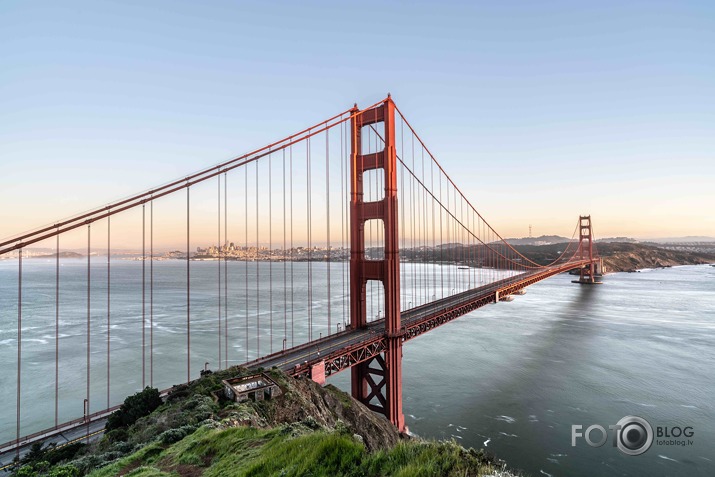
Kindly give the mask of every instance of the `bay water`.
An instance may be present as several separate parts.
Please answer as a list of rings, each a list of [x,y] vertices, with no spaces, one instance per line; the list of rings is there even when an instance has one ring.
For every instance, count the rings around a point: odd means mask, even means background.
[[[607,275],[602,285],[584,286],[571,283],[572,276],[559,275],[532,286],[513,301],[486,306],[405,344],[403,374],[403,408],[410,431],[424,438],[451,439],[466,447],[483,448],[531,475],[715,475],[715,267],[685,266]],[[266,263],[228,262],[228,301],[222,300],[222,320],[228,315],[228,365],[238,364],[283,347],[283,337],[289,346],[342,329],[347,311],[346,263]],[[142,315],[141,261],[112,260],[110,340],[111,354],[109,401],[114,405],[142,387],[142,351],[145,357],[143,384],[163,388],[187,380],[185,261],[154,262],[153,301],[147,281]],[[22,399],[22,435],[54,425],[55,373],[55,261],[44,259],[23,260]],[[59,317],[59,422],[82,416],[86,391],[87,284],[85,259],[61,259]],[[191,378],[205,366],[216,370],[226,338],[218,329],[218,263],[191,262]],[[17,342],[17,260],[0,260],[0,400],[0,442],[15,438]],[[93,258],[90,293],[90,413],[107,407],[107,305],[106,268],[99,257]],[[417,264],[403,264],[403,309],[494,279],[501,272]],[[655,432],[665,432],[672,437],[656,437],[648,452],[630,457],[613,446],[609,426],[630,415],[646,418]],[[601,425],[609,434],[605,445],[593,448],[581,437],[572,445],[573,426]],[[368,286],[368,315],[379,319],[382,309],[380,292]],[[333,376],[328,381],[349,391],[349,373]],[[151,330],[145,325],[142,349],[142,319],[153,315],[153,344],[150,348]],[[672,438],[673,431],[691,429],[693,436]],[[308,274],[312,281],[312,308],[308,307]],[[306,328],[308,315],[313,323],[312,332]]]

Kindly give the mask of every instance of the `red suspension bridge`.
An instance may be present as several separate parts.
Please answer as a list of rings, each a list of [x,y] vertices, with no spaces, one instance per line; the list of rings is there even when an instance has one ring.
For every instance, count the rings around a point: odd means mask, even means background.
[[[169,389],[175,382],[193,380],[208,363],[220,370],[238,364],[254,367],[277,367],[294,376],[307,376],[323,384],[328,376],[350,368],[353,396],[403,430],[401,348],[407,341],[487,304],[494,303],[541,280],[566,271],[579,270],[579,283],[594,284],[600,270],[589,216],[580,216],[571,239],[550,263],[537,263],[517,251],[491,227],[455,184],[389,97],[365,109],[353,108],[268,146],[142,193],[0,242],[0,295],[0,326],[13,336],[4,342],[3,364],[16,367],[16,385],[3,374],[4,401],[15,401],[14,412],[1,415],[0,455],[18,452],[29,443],[59,434],[101,420],[128,395],[146,386]],[[42,340],[31,334],[41,329]]]

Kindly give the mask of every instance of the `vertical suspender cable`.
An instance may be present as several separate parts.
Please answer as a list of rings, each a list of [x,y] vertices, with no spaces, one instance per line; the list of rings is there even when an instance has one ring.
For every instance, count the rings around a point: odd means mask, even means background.
[[[59,390],[59,360],[58,362],[59,354],[59,279],[60,268],[59,259],[60,255],[59,242],[59,232],[56,237],[56,267],[55,300],[55,404],[55,427],[58,427],[58,412]]]
[[[217,266],[218,277],[217,282],[218,294],[217,292],[218,300],[217,306],[218,314],[218,323],[217,327],[218,343],[218,370],[222,369],[222,342],[221,329],[222,311],[221,307],[222,303],[221,262],[223,248],[221,242],[221,177],[219,174],[217,177],[217,237],[218,255]]]
[[[258,169],[259,163],[256,161],[256,174],[255,178],[256,190],[256,247],[255,252],[256,274],[256,337],[257,343],[256,358],[260,358],[260,275],[259,262],[260,264],[259,255],[259,199],[258,195],[259,191],[259,173]]]
[[[470,217],[473,217],[470,210],[468,208],[467,213],[467,244],[467,266],[469,267],[468,272],[468,281],[467,288],[471,290],[472,276],[472,265],[473,263],[472,258],[472,254],[473,248],[472,246],[473,242],[473,238],[471,232],[470,223],[473,227],[473,223]]]
[[[424,247],[423,250],[428,250],[427,246],[428,238],[428,225],[427,202],[427,191],[426,186],[422,185],[422,190],[423,204],[422,208],[423,230],[423,243]],[[428,261],[426,256],[423,260],[426,277],[425,298],[425,303],[429,302],[429,296],[430,276],[428,268]],[[422,184],[427,184],[426,183],[426,174],[424,158],[424,147],[421,148],[422,164]]]
[[[345,321],[346,311],[346,302],[345,297],[346,291],[345,284],[345,263],[344,259],[345,237],[345,197],[344,156],[344,123],[341,122],[340,127],[340,164],[341,186],[340,190],[341,198],[341,248],[340,252],[341,270],[342,294],[341,302],[342,306],[342,310],[341,323]]]
[[[432,252],[433,262],[432,266],[433,270],[433,300],[436,300],[436,286],[437,282],[436,277],[436,255],[434,252],[434,248],[436,245],[436,236],[435,213],[435,202],[432,198],[431,203],[431,210],[432,246]],[[431,179],[431,189],[433,195],[434,193],[434,161],[430,159]]]
[[[448,220],[448,243],[454,243],[458,240],[455,234],[455,210],[454,212],[455,205],[453,201],[453,193],[450,189],[450,184],[447,184],[447,194],[448,208],[447,210],[449,215]],[[452,295],[453,291],[456,287],[456,284],[454,280],[455,276],[455,248],[451,246],[448,250],[448,260],[449,266],[447,271],[449,279],[448,280],[448,284],[449,294]]]
[[[249,248],[248,239],[248,167],[244,165],[244,177],[245,181],[244,188],[244,215],[245,222],[244,226],[245,244],[244,254],[245,274],[245,304],[246,308],[245,319],[245,342],[246,362],[250,361],[249,360],[249,301],[248,288],[249,284],[248,275],[248,252]]]
[[[327,309],[328,335],[332,334],[331,323],[331,251],[330,228],[330,179],[329,174],[330,170],[329,165],[329,138],[330,130],[325,130],[326,140],[326,217],[327,239]]]
[[[425,237],[424,232],[425,226],[424,207],[425,209],[424,188],[420,183],[424,184],[424,150],[422,153],[422,176],[417,177],[418,184],[417,191],[417,205],[418,209],[417,218],[419,226],[419,234],[420,240],[419,245],[422,256],[422,260],[420,260],[420,275],[422,279],[422,283],[420,286],[420,302],[425,304],[425,292],[429,286],[427,282],[426,263],[427,260],[425,247]],[[418,174],[416,170],[414,174]]]
[[[291,347],[294,347],[294,279],[293,246],[294,245],[293,238],[293,164],[292,143],[289,150],[289,174],[290,196],[290,268],[291,284],[290,288],[291,292]]]
[[[386,258],[384,254],[385,250],[384,245],[384,240],[380,240],[381,236],[380,235],[381,230],[384,230],[384,221],[379,221],[373,220],[371,223],[371,243],[373,226],[375,229],[375,241],[373,246],[382,247],[382,255],[383,260]],[[383,163],[383,168],[376,171],[381,173],[374,174],[375,180],[375,195],[370,198],[373,200],[381,195],[380,182],[385,173],[384,164]],[[377,290],[377,317],[380,317],[381,307],[381,296],[384,291],[384,282],[380,281],[372,281]],[[375,139],[375,151],[380,150],[379,139],[377,132],[375,129],[371,127],[371,133]]]
[[[107,216],[107,221],[107,345],[106,349],[107,353],[107,391],[106,389],[107,397],[107,408],[110,408],[110,384],[111,380],[110,369],[110,359],[111,357],[110,352],[111,314],[110,310],[111,296],[111,220],[111,216]]]
[[[22,260],[23,248],[19,249],[18,264],[18,312],[17,345],[17,377],[16,400],[16,456],[19,460],[20,452],[19,444],[20,440],[21,404],[21,371],[22,349]]]
[[[90,412],[90,387],[91,383],[90,362],[91,333],[90,325],[91,303],[91,254],[90,250],[91,244],[91,225],[88,225],[87,230],[87,330],[86,328],[87,336],[86,374],[86,404],[85,417],[89,416]],[[87,442],[89,438],[89,422],[87,419]]]
[[[347,263],[345,267],[346,283],[346,289],[348,296],[350,292],[350,285],[351,281],[350,272],[350,262],[351,244],[350,240],[352,227],[350,215],[351,206],[350,185],[351,181],[352,153],[352,144],[355,138],[351,132],[352,127],[346,123],[344,133],[346,142],[345,151],[345,182],[346,192],[345,215],[346,245],[348,245],[348,250]],[[346,299],[346,311],[344,327],[348,326],[351,323],[350,312],[349,298]]]
[[[373,246],[373,230],[374,224],[372,221],[363,222],[363,228],[367,224],[369,224],[369,238],[364,239],[363,243],[364,255],[361,265],[363,278],[365,275],[365,262],[371,258],[371,250]],[[363,151],[361,144],[361,150],[360,148],[362,165],[359,173],[363,179],[363,184],[365,183],[364,154],[369,152],[372,140],[371,141],[372,130],[367,130],[368,136],[366,141],[361,137],[361,143],[365,143],[367,144],[367,151]],[[370,303],[369,314],[367,308],[367,298],[365,307],[366,321],[371,321],[372,313],[374,313],[374,307],[373,303],[374,297],[374,281],[369,281],[370,287]],[[367,195],[364,194],[364,184],[363,187],[363,196],[362,201],[363,203],[372,199],[373,195],[372,190],[372,182],[367,182]],[[367,282],[365,286],[367,294]]]
[[[370,315],[365,318],[369,322],[375,315],[375,309],[374,304],[376,280],[370,280]],[[368,250],[370,250],[370,258],[372,258],[373,248],[375,245],[373,237],[375,222],[375,220],[368,221],[370,225],[369,234],[369,243]],[[373,196],[373,183],[369,181],[368,200],[373,200],[376,194]],[[371,138],[374,134],[374,129],[371,128],[368,132],[368,151],[372,144]],[[360,170],[364,172],[364,165]],[[376,174],[374,178],[378,178]],[[363,164],[364,162],[364,156],[363,158]],[[362,275],[365,275],[364,271]],[[364,261],[363,266],[364,268]]]
[[[400,169],[400,182],[398,186],[398,193],[402,193],[403,199],[398,199],[400,204],[400,226],[401,230],[399,231],[401,243],[400,247],[402,252],[405,247],[405,230],[404,193],[402,192],[404,189],[404,175],[405,169],[404,164],[400,162],[398,166]],[[400,117],[400,139],[401,143],[400,152],[400,157],[404,159],[404,121]],[[406,295],[401,292],[401,307],[403,311],[407,309],[406,299]],[[405,268],[402,262],[400,265],[400,270],[401,276]]]
[[[342,122],[341,139],[344,146],[341,159],[344,171],[343,204],[344,215],[343,222],[343,229],[344,233],[343,240],[343,249],[346,249],[346,240],[349,240],[349,211],[350,201],[347,194],[349,181],[348,175],[350,170],[348,149],[347,130],[347,124]],[[342,319],[343,331],[347,324],[350,320],[348,314],[348,301],[347,290],[349,290],[349,264],[350,256],[348,252],[343,261],[343,280],[344,284],[343,301],[343,314]]]
[[[447,237],[447,243],[450,244],[455,241],[454,233],[454,227],[452,205],[450,188],[450,184],[447,182],[446,187],[447,209],[446,208],[447,215],[446,219]],[[448,268],[447,266],[448,286],[448,295],[452,296],[452,291],[454,287],[453,281],[454,255],[454,250],[451,244],[447,249],[447,260]]]
[[[464,223],[463,224],[463,236],[465,240],[465,247],[463,255],[464,266],[469,267],[471,262],[470,259],[470,248],[471,244],[470,227],[470,217],[469,210],[467,207],[466,216],[463,216]],[[464,278],[462,279],[465,290],[469,290],[471,282],[471,268],[466,268],[466,279]]]
[[[398,196],[397,200],[400,205],[400,253],[400,276],[401,280],[400,283],[403,288],[406,284],[406,276],[404,276],[405,267],[403,262],[404,258],[405,239],[405,202],[401,196],[405,181],[405,167],[400,163],[399,158],[404,157],[403,137],[404,131],[404,126],[400,118],[400,153],[398,157],[397,167],[400,169],[400,179],[397,188],[397,192]],[[404,313],[405,307],[405,295],[400,290],[400,311]],[[395,145],[395,149],[397,149],[397,145]]]
[[[479,231],[479,222],[477,214],[473,211],[472,220],[473,240],[472,263],[473,271],[472,279],[475,287],[480,287],[480,282],[479,278],[480,276],[480,267],[481,267],[479,259],[480,242]]]
[[[492,257],[493,265],[491,282],[494,282],[496,279],[499,264],[498,259],[498,257],[495,252],[492,252]],[[494,243],[494,233],[493,229],[489,228],[490,243]]]
[[[424,269],[424,258],[422,246],[422,213],[423,201],[420,189],[420,179],[418,176],[416,159],[413,158],[414,171],[415,177],[415,208],[416,212],[415,221],[415,230],[417,247],[419,254],[419,262],[417,266],[418,285],[417,294],[418,303],[423,305],[424,295],[424,282],[425,278]],[[413,139],[413,146],[414,144],[414,137]]]
[[[286,211],[286,172],[285,149],[282,150],[282,168],[283,172],[282,179],[283,219],[283,251],[282,255],[283,263],[283,316],[284,322],[283,345],[285,345],[287,338],[287,254],[286,247],[287,249]]]
[[[441,298],[444,298],[444,267],[443,250],[444,246],[443,235],[443,221],[442,217],[443,213],[442,190],[442,173],[440,169],[439,174],[439,198],[440,230],[440,275]]]
[[[492,271],[491,269],[493,265],[491,259],[491,251],[488,246],[490,237],[485,221],[482,221],[482,225],[484,241],[483,250],[483,260],[485,264],[486,268],[486,272],[484,278],[485,285],[491,282],[491,275]]]
[[[153,298],[154,280],[153,267],[154,263],[153,248],[153,199],[150,203],[150,321],[149,325],[150,333],[150,364],[149,368],[150,382],[150,386],[153,387],[153,336],[154,332],[153,319],[153,306],[154,302]]]
[[[459,218],[458,217],[458,209],[457,192],[455,186],[454,190],[453,201],[454,212],[453,210],[453,230],[455,243],[461,242]],[[459,293],[460,289],[458,266],[460,255],[460,250],[455,247],[455,254],[453,257],[453,266],[452,268],[454,276],[454,285],[455,293]]]
[[[461,222],[460,227],[460,241],[462,245],[459,249],[459,257],[460,265],[464,264],[464,241],[465,237],[464,232],[464,199],[460,194],[459,203],[459,221]],[[462,286],[461,289],[464,290],[464,278],[462,278],[462,275],[459,275],[459,280]]]
[[[348,142],[348,138],[349,132],[347,123],[343,123],[344,127],[345,155],[345,227],[345,240],[348,247],[348,254],[344,266],[346,286],[346,296],[344,301],[346,309],[343,318],[343,328],[344,330],[350,321],[349,312],[349,300],[348,295],[350,288],[350,271],[349,267],[350,253],[350,248],[349,244],[350,236],[350,204],[351,200],[348,194],[350,181],[351,159],[351,155],[348,151],[352,149],[352,136]]]
[[[415,247],[415,215],[414,188],[414,176],[411,174],[410,183],[410,202],[411,210],[410,225],[411,245],[413,258],[412,269],[412,274],[411,293],[413,306],[418,306],[415,293],[417,286],[418,277],[417,276],[417,269],[418,251]],[[414,133],[411,136],[411,147],[412,167],[412,171],[414,171]]]
[[[146,295],[145,291],[146,279],[146,235],[145,230],[146,226],[145,213],[145,202],[142,205],[142,390],[146,387],[145,381],[146,375],[146,318],[145,314],[146,308]]]
[[[269,350],[272,355],[273,349],[273,275],[272,271],[273,269],[272,228],[272,154],[269,154],[268,164],[269,174],[268,173],[269,181],[269,246],[268,250],[269,270],[269,314],[270,342]]]
[[[308,341],[312,341],[312,313],[313,309],[312,288],[312,250],[311,197],[311,164],[310,137],[306,141],[306,146],[307,150],[306,154],[307,174],[307,223],[308,245],[308,321],[309,325],[308,334]]]
[[[187,309],[186,323],[187,327],[187,383],[191,382],[190,361],[191,357],[190,348],[190,187],[186,187],[187,195],[186,224],[186,249],[187,253],[186,260],[187,294],[186,293]]]
[[[454,237],[455,241],[460,240],[458,235],[460,226],[457,219],[457,190],[454,186],[454,203],[453,201],[454,209]],[[455,264],[454,262],[453,270],[455,278],[455,291],[459,293],[459,281],[458,268],[457,263],[459,259],[459,254],[454,258]]]
[[[472,229],[474,230],[473,245],[473,253],[472,257],[473,261],[473,275],[474,287],[480,287],[479,276],[479,256],[478,258],[479,250],[479,224],[477,215],[472,208],[472,218],[473,216]]]
[[[374,223],[376,231],[376,245],[382,248],[382,259],[386,260],[384,233],[385,226],[384,219],[380,221],[371,221]],[[382,183],[386,172],[384,165],[381,169],[381,173],[375,174],[376,190],[374,198],[382,195],[384,199],[387,195],[386,191]],[[381,308],[381,297],[385,291],[384,282],[380,281],[375,283],[378,291],[377,296],[377,303],[378,317],[380,316]],[[379,150],[379,144],[380,138],[374,128],[371,128],[375,137],[375,151]]]
[[[228,368],[228,308],[228,258],[227,253],[224,253],[224,367]],[[227,204],[228,206],[227,197],[227,173],[224,171],[224,246],[227,246],[228,242],[228,225]]]
[[[400,211],[399,216],[400,218],[399,233],[401,256],[404,257],[405,238],[404,223],[404,199],[398,196],[398,202],[400,205]],[[404,183],[404,167],[401,162],[398,161],[397,166],[400,172],[400,177],[398,187],[398,195],[401,194]],[[404,146],[403,142],[404,124],[400,117],[400,129],[401,145],[399,157],[400,158],[404,157]],[[406,310],[406,306],[404,293],[400,292],[400,303],[401,311]],[[401,258],[399,266],[401,276],[404,270],[404,265]],[[401,283],[404,287],[404,282]]]
[[[480,271],[479,269],[478,281],[480,287],[483,283],[484,273],[484,255],[483,251],[484,247],[481,243],[477,245],[477,262],[479,265]],[[478,229],[479,241],[484,242],[483,229],[481,218],[478,218]]]

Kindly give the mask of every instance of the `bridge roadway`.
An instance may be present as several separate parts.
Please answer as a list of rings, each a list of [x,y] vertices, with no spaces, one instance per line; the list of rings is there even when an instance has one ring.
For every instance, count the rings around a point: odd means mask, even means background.
[[[276,367],[293,376],[311,376],[311,368],[322,361],[325,361],[325,377],[334,374],[361,362],[365,361],[382,352],[386,348],[385,318],[368,323],[366,328],[354,330],[350,329],[249,362],[243,365],[255,369]],[[508,295],[551,276],[589,264],[587,259],[550,268],[527,272],[497,281],[490,284],[434,301],[402,312],[401,317],[402,328],[399,334],[405,342],[489,303],[494,303],[501,297]]]
[[[369,322],[367,328],[354,330],[349,329],[317,340],[266,356],[242,365],[252,369],[276,367],[293,376],[311,377],[311,368],[322,361],[325,365],[325,377],[329,376],[371,358],[384,351],[386,346],[385,319]],[[401,312],[401,334],[403,341],[407,341],[487,304],[496,302],[498,298],[508,295],[551,276],[587,265],[590,261],[584,260],[520,274]],[[116,407],[95,413],[87,420],[79,419],[21,438],[19,444],[21,456],[25,455],[33,443],[38,441],[55,442],[60,446],[86,439],[100,439],[108,416]],[[10,465],[17,452],[17,444],[14,440],[0,445],[0,473],[10,471]],[[165,389],[161,395],[165,395],[172,389]]]
[[[44,447],[52,443],[55,444],[57,449],[61,448],[74,443],[80,443],[91,442],[99,439],[103,434],[107,417],[107,413],[102,413],[102,415],[90,421],[77,422],[73,421],[60,426],[61,429],[46,433],[44,436],[34,439],[30,439],[29,442],[21,443],[19,455],[22,459],[30,450],[32,443],[42,441]],[[17,454],[16,446],[5,450],[6,445],[4,445],[0,451],[0,473],[9,473],[12,469],[12,463]],[[14,444],[14,441],[8,444]]]

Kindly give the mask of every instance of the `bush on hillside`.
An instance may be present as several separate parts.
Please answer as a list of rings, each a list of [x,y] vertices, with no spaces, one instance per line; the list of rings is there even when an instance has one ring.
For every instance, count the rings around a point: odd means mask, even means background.
[[[158,389],[147,387],[144,390],[126,398],[124,402],[119,409],[109,416],[105,429],[107,431],[129,427],[142,417],[149,415],[163,403]]]

